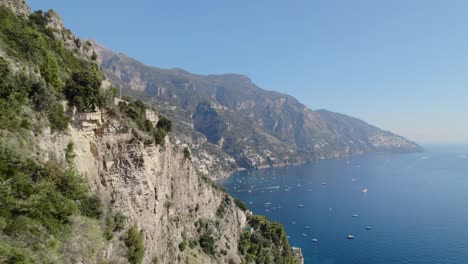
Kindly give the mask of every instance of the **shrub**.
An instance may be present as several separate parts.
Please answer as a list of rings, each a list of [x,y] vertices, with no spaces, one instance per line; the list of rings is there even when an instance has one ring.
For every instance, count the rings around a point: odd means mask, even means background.
[[[73,142],[69,142],[65,150],[65,158],[67,163],[69,164],[73,164],[74,159],[76,156],[74,152],[74,146]]]
[[[101,202],[98,196],[96,195],[92,195],[94,196],[88,197],[82,201],[81,206],[80,208],[83,215],[89,217],[93,218],[100,219],[103,213]]]
[[[237,206],[242,210],[245,211],[247,210],[247,206],[240,200],[236,198],[235,197],[234,201]]]
[[[59,77],[59,69],[57,61],[55,57],[52,53],[49,52],[45,57],[43,62],[41,66],[41,75],[47,83],[51,84],[54,87],[58,88],[60,84]]]
[[[160,115],[159,118],[159,120],[156,126],[157,128],[162,130],[166,132],[166,133],[171,131],[172,127],[172,125],[171,121],[164,117],[165,116]]]
[[[110,216],[107,216],[105,221],[105,225],[104,236],[106,240],[112,240],[114,237],[114,233],[113,233],[115,226],[114,218]]]
[[[72,105],[76,106],[79,111],[94,111],[96,107],[100,107],[104,106],[106,100],[100,88],[101,84],[101,78],[99,74],[94,70],[83,70],[72,74],[71,78],[67,81],[64,92],[66,97]]]
[[[59,103],[58,102],[52,106],[49,112],[48,117],[50,123],[50,127],[52,131],[63,131],[68,128],[68,125],[70,121],[69,117],[65,115],[63,106]]]
[[[185,251],[187,244],[187,243],[188,242],[184,241],[180,243],[178,247],[180,248],[178,249],[182,252]]]
[[[190,151],[188,147],[185,147],[183,150],[184,158],[187,159],[191,160],[191,155]]]
[[[133,121],[141,131],[143,131],[147,132],[151,134],[154,133],[155,128],[150,121],[146,119],[146,105],[140,100],[138,100],[134,101],[132,100],[127,103],[122,103],[124,102],[119,103],[119,108],[122,113],[123,113]]]
[[[124,229],[125,227],[125,223],[126,217],[120,212],[116,212],[114,216],[114,222],[115,226],[114,227],[114,231],[120,231]]]
[[[203,234],[199,239],[199,243],[201,247],[204,252],[210,255],[214,255],[215,253],[215,241],[213,237],[210,236],[212,235],[207,234]]]
[[[155,134],[155,141],[156,145],[162,145],[164,142],[166,136],[166,132],[164,130],[160,129],[158,129]]]
[[[138,264],[142,262],[144,255],[143,234],[143,232],[138,230],[136,226],[132,226],[127,232],[127,234],[125,238],[125,243],[128,249],[128,259],[131,264]]]

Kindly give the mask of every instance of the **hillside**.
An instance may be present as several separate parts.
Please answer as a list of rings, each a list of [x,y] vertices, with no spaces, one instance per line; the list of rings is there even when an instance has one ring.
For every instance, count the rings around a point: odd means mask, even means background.
[[[231,197],[206,177],[197,173],[192,164],[189,151],[170,144],[172,122],[139,101],[129,97],[122,100],[115,98],[117,90],[109,83],[96,63],[98,56],[91,42],[82,41],[64,27],[59,16],[53,11],[31,13],[23,0],[0,0],[0,119],[0,263],[239,263],[296,263],[282,226],[257,216],[247,216],[245,205]],[[244,229],[249,224],[259,229],[252,235]]]
[[[115,53],[96,43],[94,44],[100,57],[98,61],[111,82],[122,88],[123,94],[130,94],[152,103],[157,110],[175,120],[175,142],[191,148],[194,155],[194,161],[200,170],[206,173],[232,170],[237,167],[248,168],[302,163],[320,159],[335,158],[378,152],[417,152],[422,150],[418,145],[404,138],[351,117],[323,110],[313,111],[289,95],[263,90],[252,82],[248,77],[236,74],[214,75],[199,75],[190,73],[181,69],[162,69],[146,65],[123,54]]]

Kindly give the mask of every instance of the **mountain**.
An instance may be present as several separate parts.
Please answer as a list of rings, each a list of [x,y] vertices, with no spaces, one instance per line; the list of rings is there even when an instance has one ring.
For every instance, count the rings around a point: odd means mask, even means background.
[[[293,264],[301,261],[294,256],[283,227],[260,216],[251,215],[243,203],[231,197],[208,178],[196,172],[188,151],[172,144],[167,137],[171,135],[171,123],[140,101],[131,98],[115,99],[115,91],[96,63],[97,54],[91,42],[82,41],[65,28],[59,16],[53,11],[31,13],[23,0],[0,0],[0,118],[0,263],[178,263],[276,263]]]
[[[293,97],[281,93],[264,90],[257,86],[246,76],[235,74],[213,75],[203,75],[193,74],[181,69],[162,69],[146,65],[123,54],[115,53],[94,42],[99,57],[99,63],[111,82],[120,87],[124,93],[135,96],[152,103],[156,110],[176,121],[175,132],[175,140],[177,144],[188,145],[192,150],[194,161],[202,172],[212,175],[221,169],[226,172],[235,168],[250,168],[302,163],[320,159],[337,158],[376,152],[422,152],[421,146],[402,137],[368,124],[358,119],[324,110],[312,111]],[[224,167],[216,166],[223,162]]]

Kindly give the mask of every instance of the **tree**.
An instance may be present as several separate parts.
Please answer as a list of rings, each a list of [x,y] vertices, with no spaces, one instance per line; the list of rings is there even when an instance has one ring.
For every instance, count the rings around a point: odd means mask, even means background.
[[[41,67],[41,74],[45,81],[55,87],[58,88],[60,84],[59,77],[59,69],[57,61],[55,57],[55,56],[50,53],[48,53],[45,57]]]
[[[65,88],[64,92],[66,97],[72,105],[76,106],[79,111],[93,111],[97,107],[102,107],[105,103],[105,98],[100,87],[101,85],[101,78],[99,74],[94,70],[83,70],[85,71],[75,72],[67,82]]]
[[[127,232],[127,235],[125,239],[125,243],[128,248],[128,259],[131,264],[138,264],[142,262],[144,255],[143,234],[142,232],[138,230],[136,226],[132,226]]]
[[[63,107],[60,103],[55,103],[52,107],[49,112],[48,119],[49,117],[50,126],[52,131],[62,131],[66,129],[67,128],[70,121],[70,118],[65,115]]]

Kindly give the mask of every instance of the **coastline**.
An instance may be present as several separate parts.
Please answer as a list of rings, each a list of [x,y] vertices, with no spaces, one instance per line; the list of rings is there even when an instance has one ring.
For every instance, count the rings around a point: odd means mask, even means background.
[[[219,173],[220,177],[210,177],[213,181],[218,182],[225,180],[230,177],[235,173],[240,171],[251,170],[256,170],[272,168],[277,168],[291,166],[298,166],[312,163],[325,160],[338,160],[342,159],[358,157],[367,155],[378,154],[388,154],[397,155],[406,154],[425,153],[424,149],[422,151],[404,152],[370,152],[354,154],[335,155],[330,157],[321,157],[304,161],[292,163],[265,164],[249,168],[240,167],[224,173]]]

